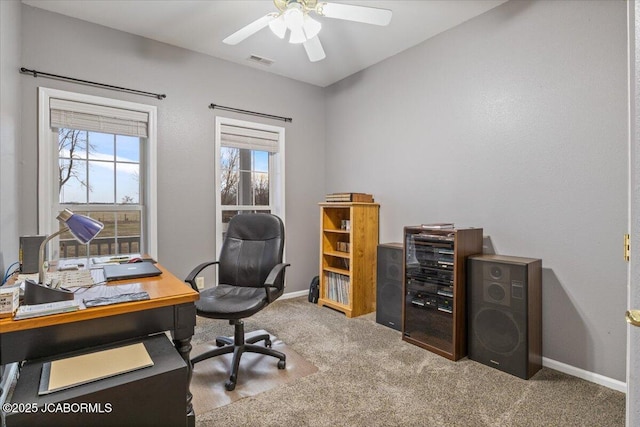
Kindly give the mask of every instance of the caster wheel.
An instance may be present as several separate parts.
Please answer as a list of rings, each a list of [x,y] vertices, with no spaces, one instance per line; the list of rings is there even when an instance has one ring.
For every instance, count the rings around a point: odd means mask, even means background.
[[[232,391],[235,389],[236,383],[229,380],[225,382],[225,389],[228,391]]]
[[[226,344],[220,340],[216,339],[216,343],[215,341],[217,347],[222,347]]]
[[[265,347],[270,348],[272,347],[272,343],[270,339],[266,339],[268,340],[265,340]]]
[[[277,365],[278,369],[285,369],[286,367],[286,361],[284,360],[279,360]]]

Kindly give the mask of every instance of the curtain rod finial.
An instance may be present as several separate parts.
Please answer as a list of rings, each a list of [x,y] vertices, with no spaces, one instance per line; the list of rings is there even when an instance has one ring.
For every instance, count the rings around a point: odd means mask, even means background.
[[[20,70],[21,73],[29,73],[33,75],[33,77],[37,77],[37,71],[35,70],[30,70],[24,67],[21,67]]]

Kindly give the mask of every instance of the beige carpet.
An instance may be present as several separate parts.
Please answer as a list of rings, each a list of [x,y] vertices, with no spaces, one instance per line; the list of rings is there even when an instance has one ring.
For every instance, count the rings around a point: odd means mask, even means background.
[[[386,427],[390,426],[447,427],[625,427],[625,394],[546,368],[527,381],[465,358],[456,363],[401,340],[401,333],[376,323],[374,313],[351,319],[333,310],[308,303],[305,297],[279,301],[245,321],[246,331],[265,329],[283,341],[306,360],[318,367],[319,371],[258,394],[209,411],[196,411],[196,427],[236,426],[241,427],[283,426],[310,427]],[[233,329],[225,322],[199,318],[193,341],[194,345],[213,340],[216,335],[230,335]]]
[[[250,353],[246,353],[242,355],[236,388],[230,392],[225,389],[224,384],[229,378],[232,360],[232,353],[208,359],[195,364],[190,388],[193,395],[193,405],[196,414],[202,414],[246,397],[254,396],[276,387],[317,372],[317,368],[294,351],[276,337],[270,334],[273,349],[282,352],[286,355],[286,369],[281,370],[277,368],[278,359],[265,355]],[[211,344],[202,344],[194,346],[190,357],[194,357],[210,349],[216,348],[214,339]],[[267,333],[264,329],[247,333],[247,337]]]

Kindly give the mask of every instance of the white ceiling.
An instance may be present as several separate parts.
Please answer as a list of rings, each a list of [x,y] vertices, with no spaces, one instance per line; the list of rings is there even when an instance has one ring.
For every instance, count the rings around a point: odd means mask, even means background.
[[[321,17],[315,18],[323,24],[319,36],[327,56],[324,60],[313,63],[309,61],[302,45],[294,45],[277,38],[267,27],[235,46],[231,46],[221,43],[224,38],[253,21],[276,9],[271,0],[131,0],[125,1],[103,0],[21,0],[25,4],[105,26],[287,77],[322,87],[329,85],[411,47],[435,35],[485,12],[505,2],[507,0],[473,0],[351,1],[329,0],[332,2],[392,9],[393,16],[389,26],[384,27]],[[250,54],[276,61],[269,66],[249,61]]]

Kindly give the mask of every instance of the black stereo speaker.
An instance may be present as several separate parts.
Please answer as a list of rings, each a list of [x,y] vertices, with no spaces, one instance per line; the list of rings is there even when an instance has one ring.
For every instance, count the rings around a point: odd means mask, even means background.
[[[377,253],[376,322],[400,331],[402,327],[401,319],[403,296],[402,286],[403,262],[403,245],[399,243],[378,244]]]
[[[528,258],[496,255],[476,255],[468,258],[468,358],[527,380],[542,367],[542,346],[541,271],[541,260]]]

